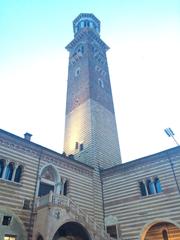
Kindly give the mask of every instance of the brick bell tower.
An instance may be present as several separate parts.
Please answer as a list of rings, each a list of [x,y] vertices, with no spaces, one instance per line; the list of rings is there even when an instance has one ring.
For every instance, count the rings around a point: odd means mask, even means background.
[[[69,52],[68,82],[67,89],[66,116],[65,125],[64,152],[68,155],[73,154],[76,160],[81,161],[95,167],[107,168],[121,163],[119,144],[111,88],[106,52],[110,48],[100,39],[100,21],[92,14],[82,13],[73,21],[74,39],[65,47]]]

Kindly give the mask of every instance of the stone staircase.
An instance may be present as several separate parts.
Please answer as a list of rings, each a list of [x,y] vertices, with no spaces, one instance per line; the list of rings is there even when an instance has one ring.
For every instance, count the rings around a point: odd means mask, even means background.
[[[36,209],[40,209],[47,206],[50,208],[55,207],[60,209],[64,209],[74,215],[74,219],[78,221],[79,222],[83,223],[84,226],[86,226],[87,230],[92,233],[95,239],[113,240],[115,239],[111,238],[109,234],[100,226],[94,221],[92,217],[88,216],[88,214],[77,205],[71,198],[61,195],[54,194],[53,192],[48,193],[50,194],[40,197],[39,196],[36,200]],[[58,219],[60,212],[60,210],[58,214],[58,211],[56,214]]]

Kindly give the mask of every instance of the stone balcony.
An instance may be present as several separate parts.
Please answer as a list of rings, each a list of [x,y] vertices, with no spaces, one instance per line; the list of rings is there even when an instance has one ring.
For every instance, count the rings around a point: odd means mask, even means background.
[[[35,219],[35,232],[43,233],[46,232],[44,239],[53,240],[57,239],[53,237],[58,229],[65,223],[71,222],[77,223],[83,226],[89,234],[89,240],[94,239],[98,239],[111,240],[114,238],[110,238],[109,234],[106,233],[102,227],[95,223],[92,217],[88,216],[88,214],[77,205],[72,199],[62,195],[58,195],[51,192],[47,195],[43,196],[36,199],[36,208],[37,216]],[[43,222],[46,223],[44,228]],[[34,233],[34,236],[38,234]],[[36,237],[32,238],[36,240]],[[54,234],[49,234],[52,233]]]

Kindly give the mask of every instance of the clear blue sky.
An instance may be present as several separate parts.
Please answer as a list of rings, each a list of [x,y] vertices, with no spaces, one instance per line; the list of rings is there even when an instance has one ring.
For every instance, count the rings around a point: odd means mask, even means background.
[[[175,132],[175,136],[180,142],[180,117],[179,110],[180,96],[179,92],[180,66],[180,0],[140,0],[82,1],[38,0],[0,0],[0,80],[1,92],[0,96],[1,108],[0,127],[21,137],[27,131],[33,134],[32,141],[53,149],[59,152],[63,152],[64,120],[68,58],[68,54],[64,48],[73,38],[72,21],[80,12],[88,12],[93,13],[101,20],[101,37],[111,48],[108,53],[108,60],[115,106],[122,157],[124,162],[147,155],[175,146],[174,142],[164,134],[163,129],[170,126]]]

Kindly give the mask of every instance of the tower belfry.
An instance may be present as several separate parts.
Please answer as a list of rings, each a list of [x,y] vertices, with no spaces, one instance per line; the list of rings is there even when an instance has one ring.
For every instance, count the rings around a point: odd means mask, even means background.
[[[107,168],[121,163],[120,151],[113,103],[106,52],[109,48],[100,38],[100,21],[92,14],[82,13],[73,21],[74,39],[65,47],[69,52],[68,84],[67,89],[66,115],[64,145],[64,150],[67,155],[73,154],[75,159],[83,162],[95,167]]]

